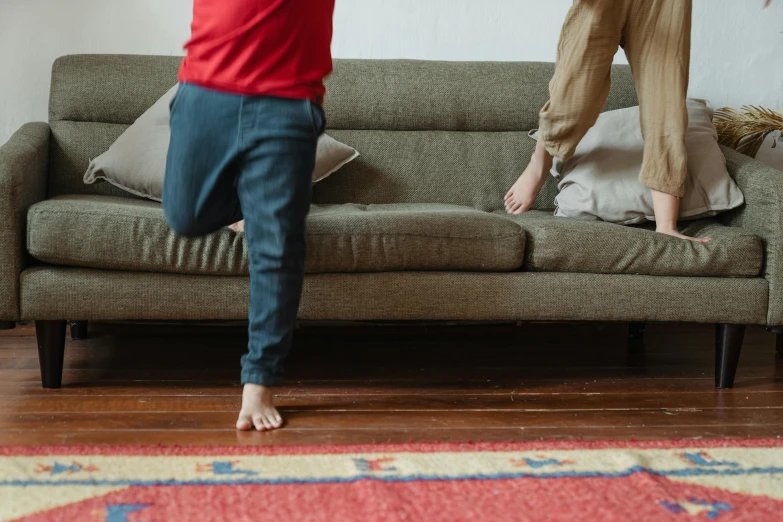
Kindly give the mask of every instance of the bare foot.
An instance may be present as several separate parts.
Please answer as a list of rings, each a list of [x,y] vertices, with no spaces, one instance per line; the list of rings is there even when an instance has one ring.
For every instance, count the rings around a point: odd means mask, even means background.
[[[242,406],[236,426],[238,430],[247,431],[255,429],[259,431],[272,430],[282,427],[282,418],[273,404],[273,394],[271,388],[266,387],[254,384],[244,384]]]
[[[228,227],[235,232],[239,233],[244,232],[244,220],[241,221],[233,224]]]
[[[524,172],[506,195],[504,202],[506,210],[509,214],[521,214],[530,210],[533,206],[537,196],[543,186],[552,167],[553,159],[541,142],[539,142],[530,163]]]
[[[698,238],[690,237],[680,233],[675,229],[662,229],[658,228],[660,229],[656,229],[656,232],[667,235],[677,238],[687,240],[704,244],[709,242],[713,239],[709,238]]]
[[[680,201],[677,197],[661,192],[655,190],[651,190],[652,197],[656,222],[656,232],[671,236],[677,238],[700,243],[706,243],[711,241],[711,238],[693,238],[680,233],[677,228],[677,222],[679,215]]]

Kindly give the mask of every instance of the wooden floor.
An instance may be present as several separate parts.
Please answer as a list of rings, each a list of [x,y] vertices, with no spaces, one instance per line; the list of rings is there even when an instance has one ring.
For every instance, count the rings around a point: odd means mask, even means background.
[[[288,369],[289,383],[280,389],[277,400],[288,422],[285,429],[272,433],[237,433],[232,429],[239,404],[238,361],[247,344],[243,326],[91,324],[88,341],[68,341],[63,390],[41,390],[34,331],[29,325],[0,333],[0,445],[63,444],[265,445],[429,441],[474,441],[755,437],[783,436],[783,357],[776,355],[773,336],[760,328],[749,328],[734,391],[716,391],[713,384],[714,328],[707,326],[649,325],[643,344],[629,342],[624,324],[554,324],[482,326],[422,326],[342,327],[309,325],[299,328]]]

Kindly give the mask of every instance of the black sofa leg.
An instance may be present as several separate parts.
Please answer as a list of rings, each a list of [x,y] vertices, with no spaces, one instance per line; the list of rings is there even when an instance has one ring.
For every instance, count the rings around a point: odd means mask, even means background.
[[[776,349],[778,354],[783,355],[783,326],[774,326],[772,327],[767,327],[767,331],[775,335],[776,343]]]
[[[629,338],[636,340],[644,338],[644,334],[646,327],[646,323],[637,323],[631,322],[633,323],[629,323]]]
[[[49,389],[60,388],[62,384],[62,380],[66,327],[66,320],[49,320],[47,321],[35,321],[36,332],[42,381],[42,386]]]
[[[725,389],[733,387],[746,328],[744,325],[740,325],[718,324],[716,330],[716,363],[715,367],[716,387],[719,389]]]
[[[71,336],[72,340],[83,340],[87,339],[88,333],[88,321],[70,321],[70,328]]]

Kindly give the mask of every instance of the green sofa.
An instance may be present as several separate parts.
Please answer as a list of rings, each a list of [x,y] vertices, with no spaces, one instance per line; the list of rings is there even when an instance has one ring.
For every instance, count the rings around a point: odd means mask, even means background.
[[[406,321],[623,321],[636,325],[647,322],[689,322],[717,324],[716,386],[732,387],[745,325],[783,326],[783,173],[726,149],[729,170],[745,194],[747,204],[733,212],[684,224],[688,233],[714,237],[706,247],[661,236],[646,228],[553,218],[554,182],[544,187],[534,211],[514,218],[503,214],[502,196],[526,165],[535,143],[526,135],[535,126],[555,66],[547,63],[468,63],[408,61],[338,60],[329,82],[326,108],[330,135],[357,148],[362,156],[316,187],[308,228],[309,258],[300,318],[305,320]],[[0,150],[0,317],[6,328],[21,320],[36,322],[44,387],[60,387],[66,320],[234,320],[246,318],[248,301],[247,256],[243,237],[226,229],[201,239],[183,239],[170,233],[158,204],[134,198],[108,184],[86,185],[81,181],[90,159],[105,151],[126,128],[176,82],[179,57],[80,55],[59,58],[53,66],[49,122],[25,124]],[[638,104],[629,68],[617,65],[607,111]]]

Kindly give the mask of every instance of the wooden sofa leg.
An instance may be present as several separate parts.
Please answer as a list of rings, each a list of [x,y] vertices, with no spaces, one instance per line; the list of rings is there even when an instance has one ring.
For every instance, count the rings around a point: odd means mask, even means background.
[[[0,321],[0,330],[10,330],[15,328],[16,324],[14,321]]]
[[[629,323],[629,337],[636,340],[644,338],[644,334],[646,327],[646,323],[637,323],[631,322],[633,323]]]
[[[737,369],[746,327],[742,325],[718,324],[716,330],[716,364],[715,369],[716,387],[719,389],[725,389],[733,387]]]
[[[88,321],[70,321],[70,328],[71,336],[72,340],[83,340],[87,339],[88,333]]]
[[[62,384],[63,361],[64,357],[66,320],[48,320],[46,321],[35,321],[36,332],[42,381],[42,386],[49,389],[60,388]]]

